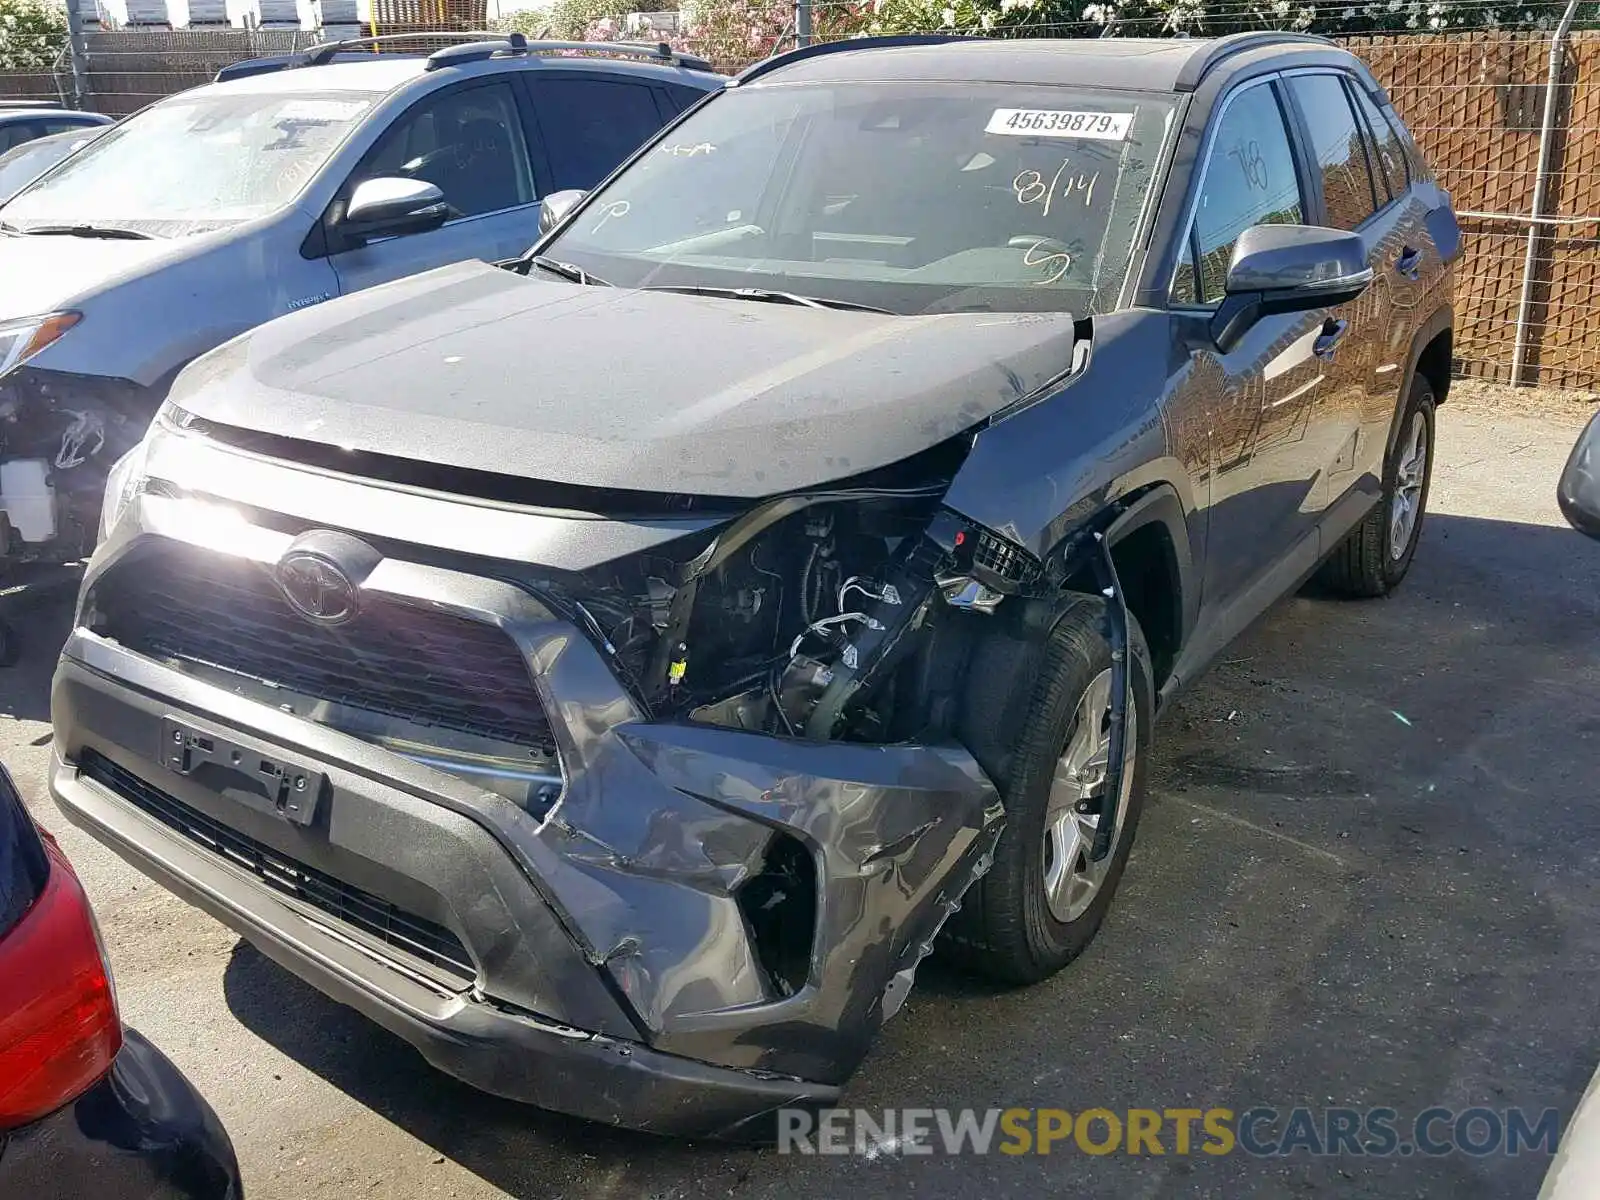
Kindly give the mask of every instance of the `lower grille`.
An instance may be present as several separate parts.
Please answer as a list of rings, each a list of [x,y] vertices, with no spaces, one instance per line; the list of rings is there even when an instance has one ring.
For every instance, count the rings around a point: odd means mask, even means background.
[[[373,894],[290,858],[194,809],[95,752],[84,751],[79,772],[215,856],[251,874],[272,890],[311,906],[357,933],[445,971],[465,986],[475,978],[476,970],[464,946],[451,931],[422,917],[407,912]]]
[[[549,723],[516,643],[493,626],[457,616],[384,601],[370,602],[353,622],[338,626],[315,625],[296,614],[284,600],[269,567],[171,544],[128,557],[95,582],[96,631],[145,656],[221,669],[347,707],[554,753]]]

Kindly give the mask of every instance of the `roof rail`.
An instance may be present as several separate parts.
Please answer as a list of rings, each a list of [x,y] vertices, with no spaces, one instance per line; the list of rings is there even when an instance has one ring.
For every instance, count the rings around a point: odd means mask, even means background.
[[[212,81],[218,83],[282,70],[299,64],[299,54],[289,54],[248,59],[228,64],[218,70]]]
[[[399,33],[366,36],[316,44],[298,54],[297,66],[314,66],[327,65],[340,53],[370,47],[375,54],[384,43],[412,41],[436,41],[450,39],[473,42],[488,39],[500,39],[503,35],[490,31],[435,31]]]
[[[501,54],[516,55],[556,54],[578,52],[636,59],[701,71],[713,71],[713,65],[706,59],[676,51],[667,43],[607,42],[592,42],[549,40],[528,41],[523,35],[513,33],[505,40],[450,47],[436,52],[429,57],[428,69],[479,60]]]
[[[752,65],[735,77],[734,84],[744,84],[772,71],[808,59],[831,53],[851,50],[936,45],[957,42],[992,40],[968,35],[911,34],[861,37],[814,44],[769,57]]]
[[[488,59],[498,54],[509,55],[527,54],[528,43],[524,34],[513,32],[503,39],[469,42],[440,49],[430,54],[427,59],[425,69],[430,72],[444,67]]]
[[[25,100],[15,99],[0,99],[0,110],[10,111],[17,110],[58,110],[65,107],[60,100],[32,99]]]
[[[1335,43],[1324,37],[1310,34],[1267,31],[1253,31],[1233,34],[1206,41],[1198,42],[1196,51],[1183,65],[1174,84],[1174,91],[1193,92],[1207,73],[1226,59],[1252,50],[1275,45],[1304,44],[1338,48]]]

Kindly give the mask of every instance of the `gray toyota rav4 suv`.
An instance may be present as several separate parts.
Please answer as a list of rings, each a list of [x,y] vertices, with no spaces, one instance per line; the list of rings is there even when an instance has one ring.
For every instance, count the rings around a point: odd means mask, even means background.
[[[490,1091],[610,1122],[684,1134],[758,1132],[781,1106],[831,1103],[932,950],[1016,984],[1044,979],[1076,957],[1100,926],[1129,858],[1156,716],[1254,617],[1316,572],[1336,594],[1382,596],[1410,569],[1424,520],[1437,405],[1449,387],[1456,218],[1380,86],[1352,55],[1313,37],[1269,34],[1200,41],[865,39],[762,62],[691,109],[588,195],[547,198],[553,228],[520,261],[451,265],[276,320],[209,353],[180,375],[147,439],[114,470],[96,550],[54,684],[54,794],[71,819],[307,980],[407,1039],[443,1069]]]

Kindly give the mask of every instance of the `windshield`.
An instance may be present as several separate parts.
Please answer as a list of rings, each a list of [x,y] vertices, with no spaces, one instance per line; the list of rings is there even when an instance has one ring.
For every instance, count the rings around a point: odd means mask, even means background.
[[[110,129],[50,175],[20,193],[0,210],[0,219],[25,231],[31,225],[86,224],[131,228],[162,237],[200,231],[268,214],[292,200],[371,105],[364,93],[229,94],[210,93],[164,101]]]
[[[1133,237],[1174,110],[1172,99],[1143,93],[991,84],[897,84],[773,85],[727,91],[691,116],[599,194],[543,253],[620,286],[759,287],[908,314],[934,311],[1105,311],[1115,306],[1127,270]]]
[[[0,201],[13,195],[75,149],[91,140],[100,131],[90,128],[38,139],[23,144],[0,156]]]

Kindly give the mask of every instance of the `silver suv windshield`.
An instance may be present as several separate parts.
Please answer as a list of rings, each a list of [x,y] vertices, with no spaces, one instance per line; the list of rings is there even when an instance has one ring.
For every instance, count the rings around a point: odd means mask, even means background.
[[[1105,311],[1115,306],[1129,263],[1134,235],[1174,113],[1174,98],[1147,93],[997,84],[853,83],[755,86],[729,90],[698,110],[593,198],[543,254],[622,287],[760,288],[908,314],[935,311]]]
[[[162,102],[110,129],[77,154],[0,208],[0,220],[25,232],[31,227],[81,224],[132,229],[155,236],[177,236],[263,216],[291,202],[370,107],[372,96],[361,92],[300,93],[204,93]]]

